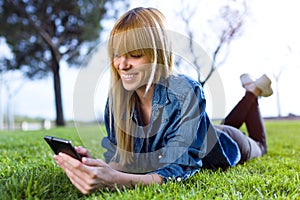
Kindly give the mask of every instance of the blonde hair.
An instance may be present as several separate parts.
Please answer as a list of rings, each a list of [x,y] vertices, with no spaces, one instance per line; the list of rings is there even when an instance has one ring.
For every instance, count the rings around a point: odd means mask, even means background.
[[[164,24],[164,17],[162,13],[156,9],[152,8],[144,8],[140,7],[128,11],[116,22],[110,34],[108,45],[108,50],[110,58],[111,72],[111,83],[109,95],[110,130],[114,129],[116,133],[117,146],[117,150],[114,158],[122,165],[129,164],[133,161],[134,151],[134,144],[135,125],[131,118],[137,98],[134,91],[126,91],[123,87],[117,70],[113,64],[114,57],[117,55],[124,55],[134,51],[147,56],[150,58],[151,72],[148,82],[146,86],[145,93],[147,92],[152,84],[157,82],[162,78],[168,78],[172,65],[172,56],[171,47]],[[112,122],[114,119],[114,125]]]

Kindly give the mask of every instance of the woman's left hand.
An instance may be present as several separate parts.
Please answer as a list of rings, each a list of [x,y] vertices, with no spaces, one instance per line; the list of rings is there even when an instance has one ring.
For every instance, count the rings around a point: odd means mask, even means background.
[[[115,177],[117,177],[119,172],[113,169],[101,159],[95,159],[83,157],[81,162],[63,153],[59,153],[59,155],[55,155],[54,158],[56,162],[65,172],[74,186],[80,190],[84,194],[97,190],[97,189],[106,187],[107,188],[114,188],[115,181]]]

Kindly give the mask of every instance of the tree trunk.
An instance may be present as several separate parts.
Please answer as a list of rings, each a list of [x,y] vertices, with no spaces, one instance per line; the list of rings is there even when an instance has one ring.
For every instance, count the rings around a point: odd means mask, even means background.
[[[0,130],[2,130],[4,126],[3,120],[4,122],[3,118],[2,103],[2,83],[3,85],[2,80],[2,75],[0,71]]]
[[[54,92],[55,96],[56,114],[56,125],[59,126],[64,126],[65,124],[63,112],[62,98],[61,91],[61,84],[59,70],[59,64],[55,64],[58,65],[52,68],[54,69],[53,72]]]
[[[7,126],[8,130],[12,131],[13,130],[15,129],[14,117],[13,104],[13,96],[12,94],[8,94],[8,96],[7,101],[8,99],[7,106],[7,111],[6,115],[7,119]]]
[[[277,91],[276,89],[276,97],[277,103],[278,117],[281,118],[282,117],[281,110],[280,98],[279,91],[279,76],[277,80],[276,78]]]

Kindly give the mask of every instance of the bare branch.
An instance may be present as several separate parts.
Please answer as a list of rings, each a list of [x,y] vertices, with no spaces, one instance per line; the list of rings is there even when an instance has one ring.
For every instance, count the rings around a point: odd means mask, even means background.
[[[200,70],[201,66],[199,62],[199,52],[195,52],[194,41],[195,37],[194,32],[190,24],[197,10],[196,6],[192,7],[188,5],[182,0],[182,8],[178,15],[184,24],[185,28],[185,31],[189,38],[189,50],[193,60],[192,61],[193,65],[196,67],[198,75],[198,80],[203,86],[211,76],[215,70],[225,62],[229,54],[229,47],[231,42],[239,35],[241,31],[243,26],[247,8],[245,0],[237,1],[234,0],[230,1],[225,5],[220,8],[220,13],[219,17],[212,20],[212,26],[216,23],[219,30],[215,31],[217,33],[216,46],[208,48],[213,50],[210,54],[212,59],[209,71],[203,81],[201,81],[201,77]],[[207,34],[203,32],[202,35],[206,36]]]

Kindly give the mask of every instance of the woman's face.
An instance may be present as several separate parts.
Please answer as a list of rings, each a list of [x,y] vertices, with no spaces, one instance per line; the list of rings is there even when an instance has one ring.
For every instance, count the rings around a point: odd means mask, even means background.
[[[147,84],[151,73],[151,63],[149,57],[137,51],[133,51],[128,53],[121,56],[117,55],[114,56],[113,64],[116,69],[117,70],[121,80],[124,88],[129,91],[137,90]]]

